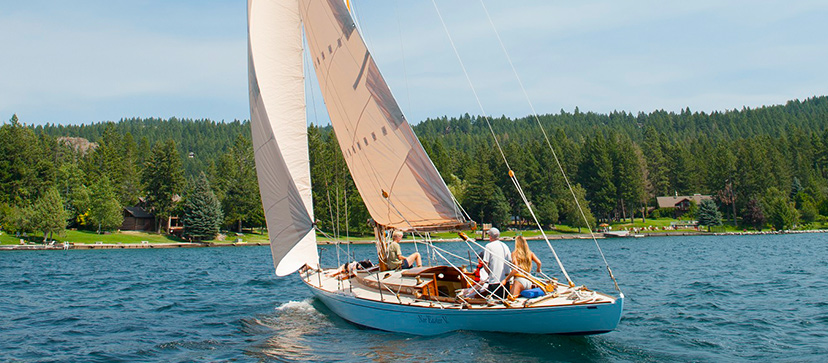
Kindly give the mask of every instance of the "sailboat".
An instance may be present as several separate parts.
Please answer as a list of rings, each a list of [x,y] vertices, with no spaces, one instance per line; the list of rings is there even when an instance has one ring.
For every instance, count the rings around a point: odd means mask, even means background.
[[[546,277],[530,277],[544,292],[541,296],[498,299],[491,297],[467,298],[461,291],[471,286],[470,273],[446,259],[446,264],[402,270],[388,270],[383,262],[391,229],[427,236],[432,231],[457,231],[471,228],[474,224],[457,203],[410,127],[358,31],[344,0],[248,0],[248,53],[251,124],[258,178],[276,276],[297,274],[317,299],[342,318],[355,324],[380,330],[420,335],[435,335],[457,330],[544,334],[594,334],[614,331],[622,314],[624,297],[592,291],[583,286],[575,286],[568,277],[565,283]],[[304,82],[303,30],[308,47],[309,61],[313,65],[340,148],[359,192],[371,216],[376,238],[378,265],[352,263],[331,268],[321,267],[317,246],[311,191]],[[450,253],[432,244],[425,240],[441,257]]]

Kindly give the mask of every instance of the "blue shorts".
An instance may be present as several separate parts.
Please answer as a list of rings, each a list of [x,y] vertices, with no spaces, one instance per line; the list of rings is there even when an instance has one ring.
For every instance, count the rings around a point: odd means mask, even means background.
[[[401,269],[409,269],[413,267],[414,266],[411,266],[407,260],[408,259],[403,259],[401,265]]]

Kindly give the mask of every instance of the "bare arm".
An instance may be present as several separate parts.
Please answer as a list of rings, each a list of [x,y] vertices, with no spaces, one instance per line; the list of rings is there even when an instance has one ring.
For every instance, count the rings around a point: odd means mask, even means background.
[[[540,259],[539,259],[533,252],[531,258],[537,265],[537,272],[541,273],[542,264]]]
[[[512,277],[516,277],[519,272],[516,268],[512,268],[509,273],[501,283],[501,284],[505,286],[506,282],[508,282]],[[511,263],[516,266],[518,265],[516,259],[514,255],[512,255],[511,258]]]
[[[509,274],[505,277],[505,279],[501,281],[501,285],[503,285],[505,286],[508,281],[517,274],[515,269],[512,269]]]

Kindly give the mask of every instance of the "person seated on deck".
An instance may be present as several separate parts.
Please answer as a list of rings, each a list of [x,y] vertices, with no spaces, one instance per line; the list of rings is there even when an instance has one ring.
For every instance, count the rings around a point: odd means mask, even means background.
[[[484,268],[483,257],[484,259],[484,251],[477,252],[477,266],[473,274],[472,278],[476,283],[480,282],[484,282],[488,277]]]
[[[511,252],[509,248],[506,244],[499,240],[500,232],[497,228],[491,228],[488,232],[489,243],[484,247],[484,267],[488,275],[487,284],[488,282],[487,290],[494,296],[503,299],[507,295],[508,285],[501,283],[511,270],[506,261],[511,261]]]
[[[523,290],[532,288],[532,283],[527,277],[531,269],[533,261],[537,266],[536,271],[540,273],[541,269],[541,261],[529,248],[527,241],[523,236],[517,236],[515,243],[515,250],[511,256],[511,262],[516,268],[511,271],[501,283],[505,285],[512,278],[510,293],[514,297],[518,297]]]
[[[463,296],[469,298],[474,298],[485,297],[487,289],[487,284],[488,276],[484,266],[483,257],[484,259],[484,251],[480,251],[477,255],[478,263],[476,270],[472,274],[471,278],[474,282],[470,287],[463,290]]]
[[[332,272],[328,272],[326,275],[327,277],[336,278],[340,280],[344,280],[349,278],[353,276],[352,273],[354,271],[366,271],[374,268],[373,263],[367,259],[362,261],[354,261],[341,265],[339,268]]]
[[[387,254],[385,262],[388,269],[394,270],[399,268],[404,269],[409,269],[415,266],[421,268],[422,264],[421,256],[418,251],[406,257],[402,256],[401,248],[399,244],[403,236],[403,231],[395,230],[392,235],[392,241],[388,246]]]

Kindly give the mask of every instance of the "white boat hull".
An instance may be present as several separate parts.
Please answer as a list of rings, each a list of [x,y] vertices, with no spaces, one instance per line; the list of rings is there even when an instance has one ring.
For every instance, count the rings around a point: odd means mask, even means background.
[[[316,297],[335,313],[346,320],[359,325],[381,330],[419,335],[436,335],[458,330],[540,334],[598,334],[614,330],[619,322],[623,308],[623,295],[611,303],[528,308],[507,308],[491,309],[483,308],[461,309],[440,308],[439,306],[429,307],[405,305],[392,302],[383,302],[351,296],[347,290],[327,291],[305,281],[307,285]]]

